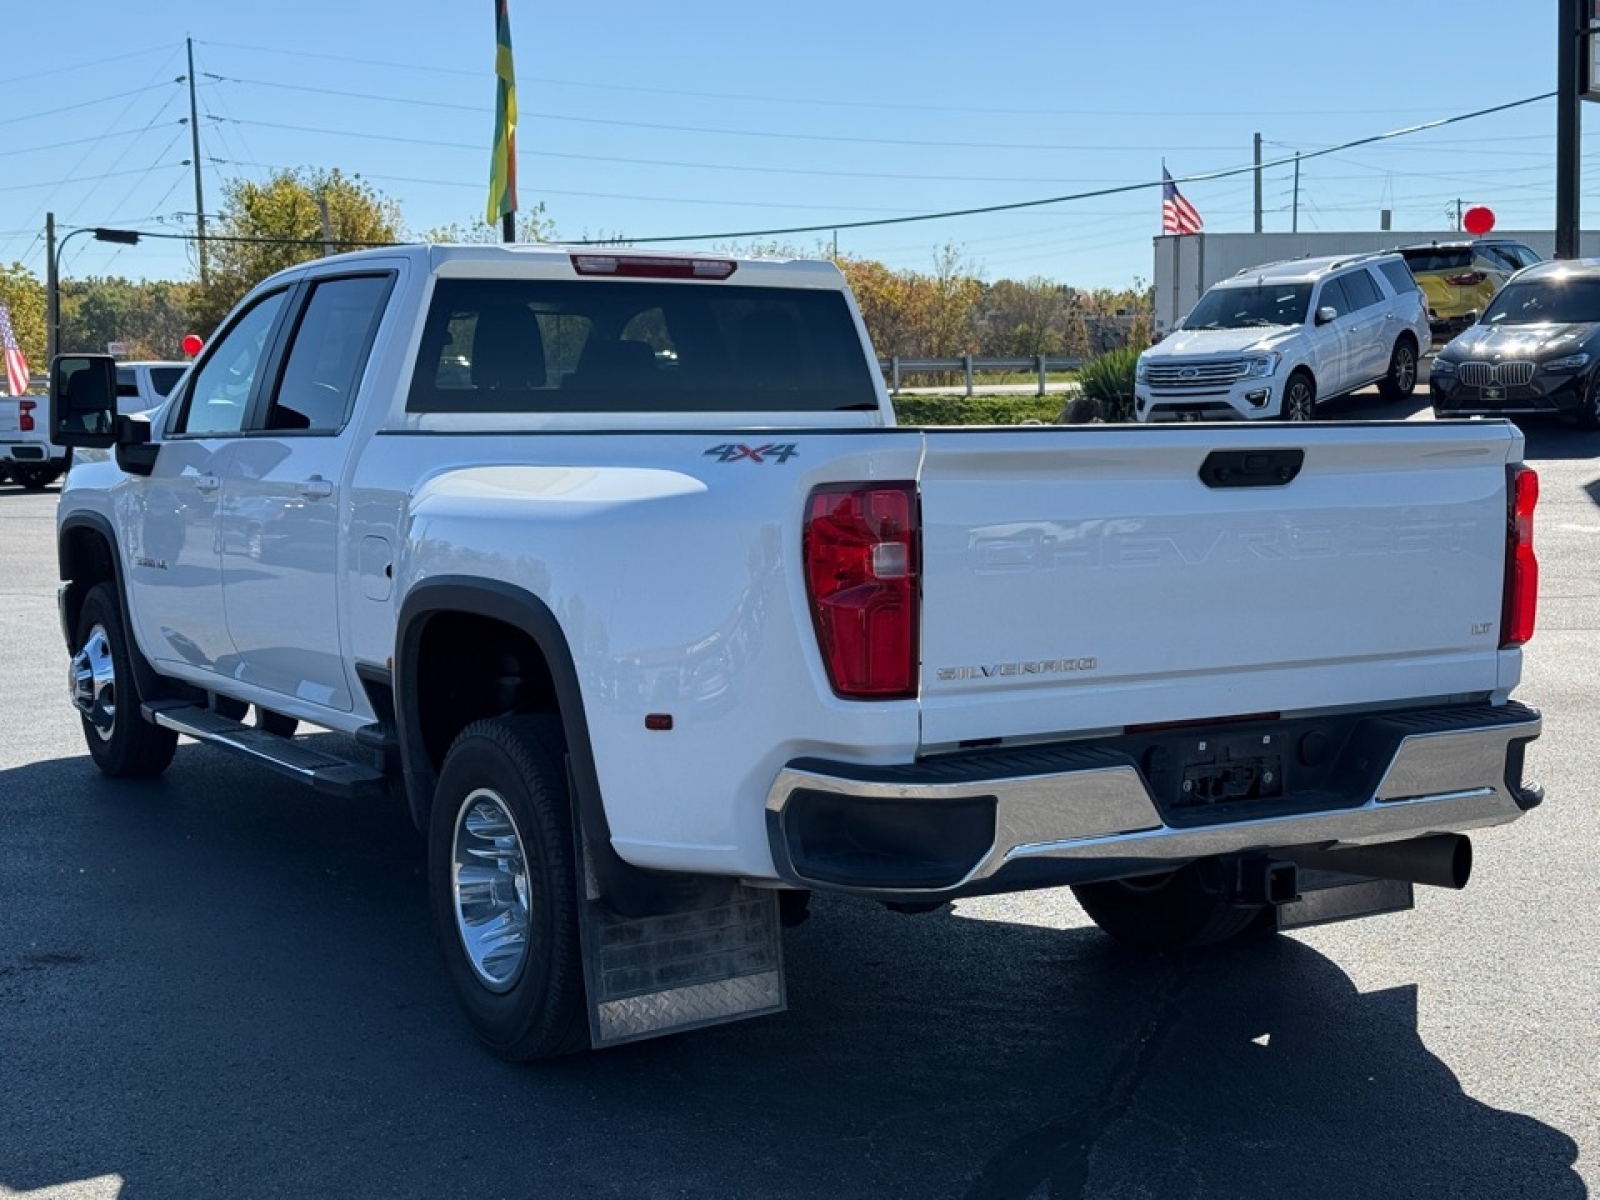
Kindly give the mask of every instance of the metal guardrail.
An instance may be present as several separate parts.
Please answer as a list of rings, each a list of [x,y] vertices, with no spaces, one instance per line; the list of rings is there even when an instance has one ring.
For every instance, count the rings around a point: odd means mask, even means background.
[[[905,358],[895,356],[879,359],[879,366],[888,378],[892,394],[900,393],[902,375],[921,373],[960,373],[964,375],[966,396],[973,395],[975,373],[1035,373],[1038,380],[1038,395],[1046,395],[1046,377],[1049,372],[1077,370],[1083,363],[1083,359],[1040,356],[1012,358],[966,356],[951,358]]]

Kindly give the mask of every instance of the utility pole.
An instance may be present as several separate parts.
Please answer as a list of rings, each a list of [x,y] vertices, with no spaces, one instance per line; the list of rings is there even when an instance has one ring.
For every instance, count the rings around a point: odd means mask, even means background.
[[[326,195],[320,191],[316,199],[319,212],[322,241],[322,257],[328,257],[333,253],[331,220]]]
[[[1580,49],[1587,45],[1588,33],[1584,0],[1558,0],[1558,18],[1556,167],[1555,254],[1556,259],[1575,259],[1580,253],[1581,194],[1580,189],[1581,118]]]
[[[1258,131],[1254,136],[1254,232],[1258,234],[1263,233],[1263,190],[1262,167],[1262,136]]]
[[[59,351],[57,340],[60,318],[59,284],[56,255],[55,220],[53,211],[46,213],[47,265],[46,269],[47,307],[47,369]]]
[[[1292,218],[1292,232],[1298,233],[1298,215],[1300,184],[1300,154],[1297,150],[1295,155],[1293,193]]]
[[[205,216],[203,194],[195,75],[192,44],[192,38],[186,38],[192,153],[192,159],[194,174],[199,273],[202,287],[208,284],[208,272],[205,235]]]

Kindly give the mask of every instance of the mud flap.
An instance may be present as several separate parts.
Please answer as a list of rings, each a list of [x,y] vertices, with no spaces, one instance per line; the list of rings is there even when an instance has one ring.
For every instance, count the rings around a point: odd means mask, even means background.
[[[1277,929],[1286,930],[1408,910],[1414,906],[1414,889],[1412,883],[1332,872],[1302,869],[1298,874],[1299,896],[1294,900],[1276,907]]]
[[[689,898],[663,913],[637,918],[620,917],[603,903],[588,846],[580,843],[584,882],[580,927],[592,1047],[599,1048],[784,1011],[786,1004],[777,891],[748,888],[731,879],[705,877]]]

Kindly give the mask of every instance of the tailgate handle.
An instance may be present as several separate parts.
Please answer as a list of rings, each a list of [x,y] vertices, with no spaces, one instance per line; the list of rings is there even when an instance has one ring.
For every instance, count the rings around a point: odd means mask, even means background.
[[[1304,450],[1300,448],[1215,451],[1208,455],[1199,472],[1200,480],[1209,488],[1266,487],[1284,486],[1293,481],[1303,467]]]

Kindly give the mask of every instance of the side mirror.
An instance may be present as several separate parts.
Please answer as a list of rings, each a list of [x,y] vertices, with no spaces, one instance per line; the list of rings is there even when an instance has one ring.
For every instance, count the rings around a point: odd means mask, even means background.
[[[1339,314],[1336,309],[1331,306],[1323,306],[1317,309],[1315,316],[1315,320],[1316,324],[1321,325],[1327,324],[1337,319]]]
[[[1478,323],[1481,317],[1481,313],[1477,310],[1469,310],[1465,315],[1466,322],[1469,327]]]
[[[91,354],[57,355],[51,364],[49,393],[51,406],[50,435],[54,444],[72,447],[105,448],[115,444],[116,393],[115,360],[111,355]]]

